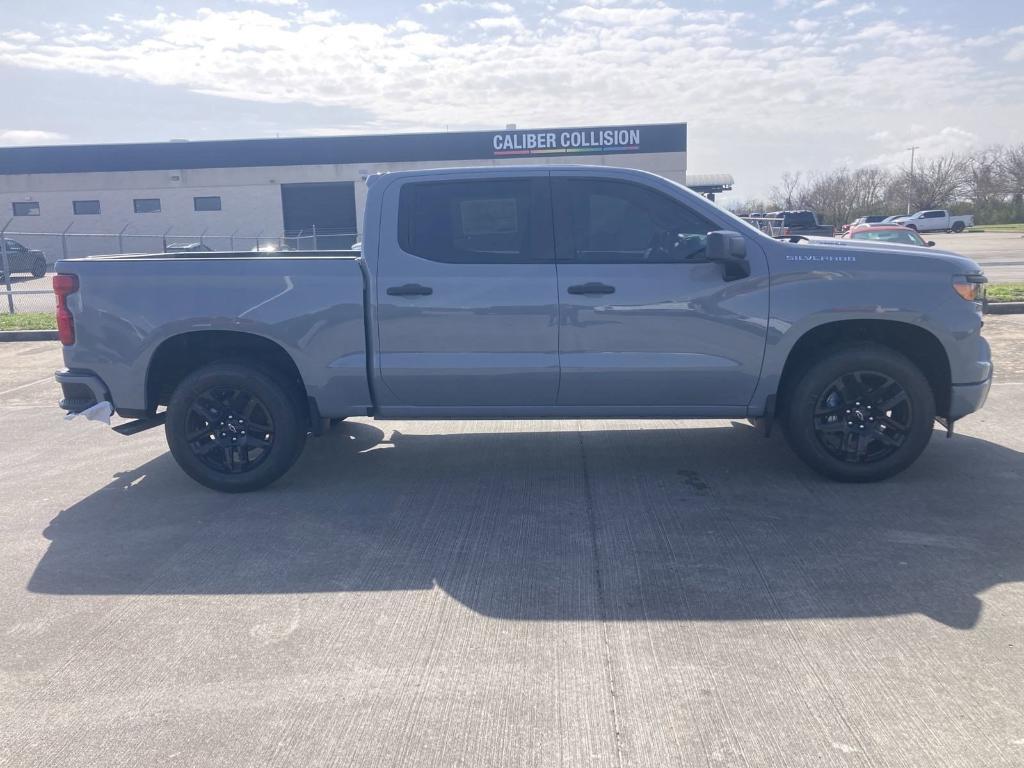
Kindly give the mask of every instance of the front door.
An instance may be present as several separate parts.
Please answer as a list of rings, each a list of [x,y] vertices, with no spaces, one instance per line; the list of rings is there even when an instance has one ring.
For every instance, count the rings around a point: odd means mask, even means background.
[[[400,181],[385,189],[376,288],[380,377],[386,390],[378,394],[383,406],[456,407],[554,406],[558,382],[558,308],[548,175],[541,171],[515,178],[435,179]]]
[[[558,403],[565,406],[742,406],[748,404],[757,383],[764,352],[769,308],[767,270],[764,253],[753,241],[747,241],[751,277],[726,283],[719,265],[703,260],[707,232],[720,228],[691,210],[680,197],[633,182],[565,175],[553,178],[560,312],[560,382]]]

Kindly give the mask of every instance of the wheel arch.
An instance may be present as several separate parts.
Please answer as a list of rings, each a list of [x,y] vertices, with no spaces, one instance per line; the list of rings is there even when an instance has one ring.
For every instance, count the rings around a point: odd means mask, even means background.
[[[183,379],[195,370],[212,363],[232,361],[251,365],[279,377],[294,386],[303,403],[309,404],[306,387],[299,369],[291,355],[278,343],[264,336],[246,331],[202,330],[184,332],[163,339],[150,358],[146,373],[146,408],[151,414],[160,404],[167,404],[174,390]]]
[[[929,331],[911,323],[893,320],[844,320],[825,323],[809,329],[794,343],[787,356],[776,392],[776,413],[784,408],[790,390],[802,371],[823,353],[843,345],[870,342],[884,346],[904,355],[922,371],[932,390],[935,400],[937,414],[944,417],[949,415],[952,386],[951,370],[948,356],[940,340]]]

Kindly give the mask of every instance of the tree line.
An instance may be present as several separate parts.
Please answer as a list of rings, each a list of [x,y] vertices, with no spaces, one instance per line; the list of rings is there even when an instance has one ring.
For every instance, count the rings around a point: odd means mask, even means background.
[[[841,168],[817,173],[785,172],[766,198],[744,200],[729,204],[730,209],[743,214],[800,209],[815,210],[825,222],[839,226],[865,215],[894,215],[922,209],[945,208],[957,213],[972,213],[979,224],[1024,222],[1024,143],[1013,146],[994,146],[966,153],[953,153],[924,159],[911,168],[888,169],[879,167]]]

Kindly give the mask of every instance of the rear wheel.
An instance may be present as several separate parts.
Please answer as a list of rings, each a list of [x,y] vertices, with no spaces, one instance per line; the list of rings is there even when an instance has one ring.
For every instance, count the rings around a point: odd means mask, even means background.
[[[175,390],[170,400],[165,428],[166,438],[172,454],[181,468],[197,482],[219,491],[240,492],[255,490],[267,486],[281,476],[294,464],[304,446],[306,429],[300,394],[286,382],[274,375],[243,364],[231,363],[215,363],[197,370],[184,379]]]
[[[931,437],[935,415],[934,397],[927,379],[909,359],[891,349],[875,344],[862,344],[837,350],[804,370],[789,393],[783,423],[788,441],[795,452],[815,470],[833,479],[848,482],[867,482],[885,479],[905,469],[918,458]]]
[[[31,272],[32,276],[37,278],[42,277],[46,274],[46,269],[47,267],[45,259],[40,257],[33,261]]]

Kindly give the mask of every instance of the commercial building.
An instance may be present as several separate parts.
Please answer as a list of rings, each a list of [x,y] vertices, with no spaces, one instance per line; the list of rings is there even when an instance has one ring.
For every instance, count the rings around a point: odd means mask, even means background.
[[[233,235],[232,248],[247,238],[301,238],[304,247],[346,247],[359,237],[366,189],[363,178],[379,172],[436,167],[573,162],[640,168],[686,184],[687,128],[685,123],[517,130],[385,135],[4,148],[0,149],[0,210],[10,215],[9,232],[121,233],[126,238],[150,235],[173,240],[204,238],[218,248],[226,248],[225,237]],[[720,179],[714,182],[698,190],[710,193],[722,188]],[[128,250],[152,250],[159,245],[134,245]],[[71,255],[85,247],[76,244]],[[109,241],[99,250],[111,250]]]

